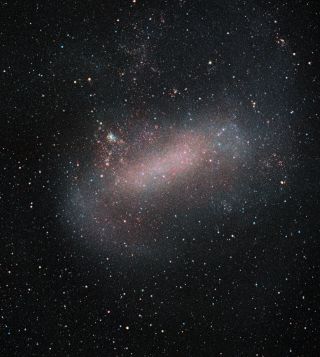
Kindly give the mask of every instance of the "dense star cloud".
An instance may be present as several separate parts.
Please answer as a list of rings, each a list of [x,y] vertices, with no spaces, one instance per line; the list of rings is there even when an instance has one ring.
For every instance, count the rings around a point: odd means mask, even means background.
[[[319,285],[320,281],[319,238],[319,11],[316,2],[304,1],[206,0],[146,1],[142,0],[45,2],[13,1],[0,3],[3,24],[1,32],[1,160],[1,271],[0,356],[318,356],[320,347]]]
[[[172,125],[164,129],[157,124],[151,126],[146,123],[129,129],[118,128],[118,132],[109,130],[100,125],[96,137],[96,146],[90,168],[85,168],[84,175],[76,176],[72,182],[71,193],[67,200],[67,213],[82,231],[87,227],[89,236],[98,236],[105,245],[111,240],[117,244],[127,240],[135,244],[149,246],[156,237],[150,237],[150,229],[159,229],[167,218],[178,212],[184,214],[200,207],[205,207],[214,200],[218,192],[230,192],[241,172],[245,170],[249,160],[250,140],[246,140],[236,124],[229,121],[218,127],[213,119],[211,122],[203,123],[198,127],[194,125],[178,129]],[[78,169],[81,164],[77,162]]]

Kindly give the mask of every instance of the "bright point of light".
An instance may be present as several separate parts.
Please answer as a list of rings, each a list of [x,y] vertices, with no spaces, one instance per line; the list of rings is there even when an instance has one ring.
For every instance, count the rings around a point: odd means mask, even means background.
[[[107,136],[108,141],[112,142],[116,142],[117,141],[117,137],[111,132],[109,132]]]

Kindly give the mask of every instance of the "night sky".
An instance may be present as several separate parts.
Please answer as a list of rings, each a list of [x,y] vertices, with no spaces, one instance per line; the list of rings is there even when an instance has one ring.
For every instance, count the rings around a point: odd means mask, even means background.
[[[319,87],[320,21],[317,1],[189,0],[25,1],[0,1],[1,87],[0,302],[0,356],[320,356],[320,206],[319,202],[320,162]]]

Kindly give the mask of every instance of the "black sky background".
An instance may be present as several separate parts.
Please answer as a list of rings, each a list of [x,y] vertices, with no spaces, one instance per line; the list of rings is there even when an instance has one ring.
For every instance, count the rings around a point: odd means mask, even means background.
[[[170,1],[148,2],[137,0],[136,4],[129,1],[1,2],[1,150],[0,351],[3,356],[317,356],[319,352],[319,305],[320,293],[319,258],[319,15],[317,2],[295,1]],[[167,219],[161,229],[164,241],[158,251],[142,255],[128,256],[124,248],[98,250],[90,238],[78,239],[79,233],[67,217],[70,181],[76,160],[81,159],[84,171],[89,170],[93,155],[94,135],[98,123],[128,127],[140,121],[182,125],[191,116],[197,123],[211,115],[221,118],[235,117],[255,144],[252,162],[246,167],[250,174],[238,177],[239,191],[219,196],[214,207],[196,207],[185,217]],[[259,164],[275,150],[284,160],[286,169],[263,170]],[[284,173],[289,183],[284,187],[278,184]],[[233,208],[222,210],[225,201]],[[246,201],[245,215],[240,209]]]

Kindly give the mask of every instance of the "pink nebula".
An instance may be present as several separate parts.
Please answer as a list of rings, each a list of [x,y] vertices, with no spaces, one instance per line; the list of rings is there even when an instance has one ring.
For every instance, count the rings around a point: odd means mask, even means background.
[[[119,174],[117,180],[117,184],[123,185],[132,190],[146,190],[158,187],[161,185],[167,185],[176,183],[179,179],[184,177],[188,174],[200,168],[201,164],[205,161],[208,150],[204,136],[191,133],[182,133],[171,140],[162,147],[156,147],[156,153],[146,153],[124,167]],[[151,146],[150,150],[154,149]]]

